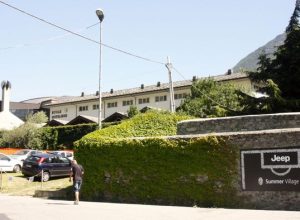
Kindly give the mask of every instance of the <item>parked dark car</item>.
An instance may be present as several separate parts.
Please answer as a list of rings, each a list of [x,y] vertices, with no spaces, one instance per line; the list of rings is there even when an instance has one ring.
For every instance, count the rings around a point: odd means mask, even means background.
[[[71,166],[71,161],[68,159],[64,157],[60,157],[56,155],[50,154],[37,154],[29,157],[23,162],[22,170],[22,174],[25,176],[33,177],[41,177],[42,175],[42,169],[43,171],[43,181],[45,182],[49,180],[50,178],[55,177],[60,177],[67,176],[70,174]]]

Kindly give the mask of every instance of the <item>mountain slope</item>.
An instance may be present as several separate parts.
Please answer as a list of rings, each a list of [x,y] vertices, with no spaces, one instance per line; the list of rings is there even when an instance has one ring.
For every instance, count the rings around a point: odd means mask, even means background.
[[[279,46],[283,44],[286,37],[285,33],[279,35],[269,42],[248,55],[237,63],[232,69],[233,73],[236,73],[241,71],[242,70],[248,70],[252,71],[256,70],[257,66],[258,58],[260,54],[261,54],[264,50],[267,55],[272,56],[272,55],[276,50],[278,47]]]

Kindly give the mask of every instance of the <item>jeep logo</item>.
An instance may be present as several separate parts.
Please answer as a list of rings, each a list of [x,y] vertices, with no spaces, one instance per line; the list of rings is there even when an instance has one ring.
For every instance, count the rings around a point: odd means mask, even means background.
[[[277,168],[281,168],[278,166],[282,166],[287,168],[292,166],[295,165],[297,166],[299,162],[298,159],[298,152],[296,151],[285,151],[287,152],[281,151],[276,151],[264,150],[266,151],[261,151],[262,161],[262,167],[267,166],[270,168],[275,168],[277,165]]]
[[[277,156],[275,153],[273,158],[271,158],[272,163],[273,162],[277,162],[275,161],[280,162],[281,162],[281,161],[286,163],[290,161],[290,156]]]

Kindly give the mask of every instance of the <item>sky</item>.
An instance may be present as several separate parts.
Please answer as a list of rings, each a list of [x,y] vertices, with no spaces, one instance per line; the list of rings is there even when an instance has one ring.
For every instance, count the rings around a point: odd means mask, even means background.
[[[38,17],[91,39],[99,41],[99,24],[92,26],[100,21],[94,12],[100,7],[104,12],[104,19],[102,23],[102,43],[138,56],[159,62],[155,63],[124,54],[106,47],[102,47],[102,84],[101,91],[106,92],[112,89],[116,90],[156,84],[159,80],[162,84],[168,82],[168,73],[165,64],[169,55],[172,64],[177,71],[172,71],[173,81],[190,79],[194,76],[204,77],[224,74],[247,55],[285,31],[295,6],[295,0],[153,0],[149,1],[137,0],[128,0],[124,1],[116,0],[25,0],[0,0],[0,81],[7,80],[12,83],[11,101],[20,101],[39,97],[58,96],[80,96],[81,92],[92,95],[99,89],[99,45],[51,26],[2,4],[4,2]]]

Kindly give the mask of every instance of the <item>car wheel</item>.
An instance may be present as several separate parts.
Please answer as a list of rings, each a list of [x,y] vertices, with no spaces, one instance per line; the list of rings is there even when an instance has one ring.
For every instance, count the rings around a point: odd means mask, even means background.
[[[21,170],[21,166],[19,165],[15,165],[13,169],[13,170],[15,173],[19,173]]]
[[[44,171],[43,174],[43,182],[45,182],[49,181],[50,177],[50,173],[46,171]]]

